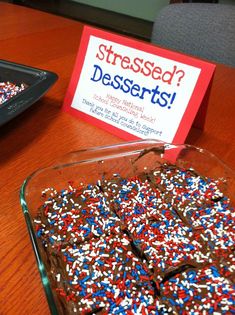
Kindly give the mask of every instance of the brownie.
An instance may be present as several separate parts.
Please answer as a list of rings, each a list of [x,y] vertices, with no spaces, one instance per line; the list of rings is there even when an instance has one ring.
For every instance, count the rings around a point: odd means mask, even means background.
[[[78,244],[69,245],[61,249],[57,256],[56,268],[53,269],[54,281],[58,283],[56,291],[60,296],[65,298],[60,299],[60,309],[66,310],[65,312],[78,314],[82,313],[89,314],[127,314],[134,310],[136,313],[147,312],[151,314],[161,314],[170,312],[172,308],[160,300],[159,293],[153,280],[153,276],[140,258],[133,253],[131,241],[125,234],[116,234],[97,238]]]
[[[73,188],[63,190],[59,193],[52,189],[47,190],[43,192],[43,196],[49,193],[49,197],[41,207],[36,221],[35,219],[37,235],[43,240],[45,247],[49,243],[55,246],[61,246],[68,243],[81,242],[95,237],[99,237],[105,234],[114,233],[119,233],[121,229],[121,222],[117,216],[111,211],[103,192],[100,189],[99,185],[89,185],[85,187]]]
[[[42,256],[60,314],[213,314],[235,314],[235,289],[234,284],[235,212],[230,200],[222,193],[220,181],[211,179],[199,174],[194,169],[187,169],[171,164],[161,164],[153,170],[146,170],[133,176],[125,177],[115,174],[109,177],[104,176],[95,183],[81,184],[77,187],[69,183],[66,189],[59,191],[47,187],[42,193],[43,200],[34,223]]]
[[[177,309],[178,314],[235,314],[235,303],[234,299],[235,295],[235,285],[228,279],[222,276],[218,268],[214,265],[206,265],[205,267],[199,268],[190,268],[177,274],[161,284],[161,292],[164,300],[165,300]]]

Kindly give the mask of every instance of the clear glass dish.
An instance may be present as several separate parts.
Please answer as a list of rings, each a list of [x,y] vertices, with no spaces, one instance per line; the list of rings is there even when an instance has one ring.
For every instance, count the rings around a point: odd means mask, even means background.
[[[36,218],[39,206],[42,202],[41,192],[48,187],[53,187],[58,191],[64,189],[71,181],[76,185],[82,182],[86,184],[95,183],[103,177],[108,178],[117,173],[124,177],[131,177],[153,169],[162,163],[169,162],[185,168],[192,168],[201,175],[215,179],[219,179],[221,183],[220,190],[231,199],[231,202],[234,206],[235,196],[235,172],[228,167],[217,157],[206,150],[185,144],[179,145],[174,145],[161,142],[154,140],[141,140],[132,142],[126,142],[115,145],[100,147],[96,147],[69,153],[58,160],[57,164],[37,170],[26,179],[23,184],[20,191],[20,200],[29,233],[32,243],[42,281],[46,294],[49,306],[52,314],[59,314],[56,298],[50,285],[50,270],[46,270],[44,258],[37,239],[33,221]]]

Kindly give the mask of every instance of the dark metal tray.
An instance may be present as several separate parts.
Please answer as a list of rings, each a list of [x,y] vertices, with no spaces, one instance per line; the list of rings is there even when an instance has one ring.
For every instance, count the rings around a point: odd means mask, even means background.
[[[8,81],[13,83],[19,85],[23,83],[27,86],[26,89],[20,92],[2,104],[0,106],[0,126],[4,124],[12,119],[21,113],[32,105],[46,93],[51,86],[55,83],[58,78],[57,74],[52,72],[30,67],[25,65],[15,63],[3,60],[0,60],[0,82],[6,82]]]

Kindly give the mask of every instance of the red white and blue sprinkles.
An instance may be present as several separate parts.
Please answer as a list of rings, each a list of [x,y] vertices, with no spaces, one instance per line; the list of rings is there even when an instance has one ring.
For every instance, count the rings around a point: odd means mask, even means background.
[[[12,97],[16,95],[22,91],[27,87],[26,84],[22,83],[19,85],[16,84],[8,81],[6,82],[0,82],[0,105],[1,105],[12,98]]]
[[[191,169],[184,169],[174,165],[164,164],[154,171],[144,172],[133,177],[123,178],[116,173],[110,178],[103,178],[96,183],[82,184],[78,187],[70,183],[66,189],[57,192],[54,188],[46,188],[42,193],[43,203],[34,222],[37,236],[40,240],[47,257],[46,266],[55,291],[60,301],[62,314],[185,314],[235,314],[235,254],[235,212],[229,199],[220,190],[220,182],[200,175]]]
[[[163,299],[169,301],[177,310],[179,314],[235,314],[235,285],[230,280],[223,277],[220,273],[217,267],[213,265],[210,265],[202,268],[190,269],[173,277],[160,286],[163,294]]]
[[[157,293],[152,280],[152,276],[142,261],[132,253],[131,242],[126,235],[118,235],[112,236],[111,235],[72,246],[70,245],[60,251],[64,262],[64,267],[68,274],[68,278],[63,290],[59,289],[59,294],[63,293],[74,302],[73,312],[88,313],[105,311],[105,314],[139,314],[145,313],[146,308],[149,314],[162,314],[166,309],[163,303],[161,304],[157,297]],[[56,274],[56,278],[62,280],[61,274]]]

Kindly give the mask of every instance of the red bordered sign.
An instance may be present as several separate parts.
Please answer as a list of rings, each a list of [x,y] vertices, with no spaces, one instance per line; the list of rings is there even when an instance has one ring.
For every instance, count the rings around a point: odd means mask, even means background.
[[[144,42],[91,27],[85,26],[70,83],[64,100],[63,109],[71,114],[108,131],[124,139],[129,140],[153,138],[170,143],[183,143],[195,119],[201,112],[199,124],[201,125],[205,117],[205,110],[201,107],[216,65],[178,53]]]

